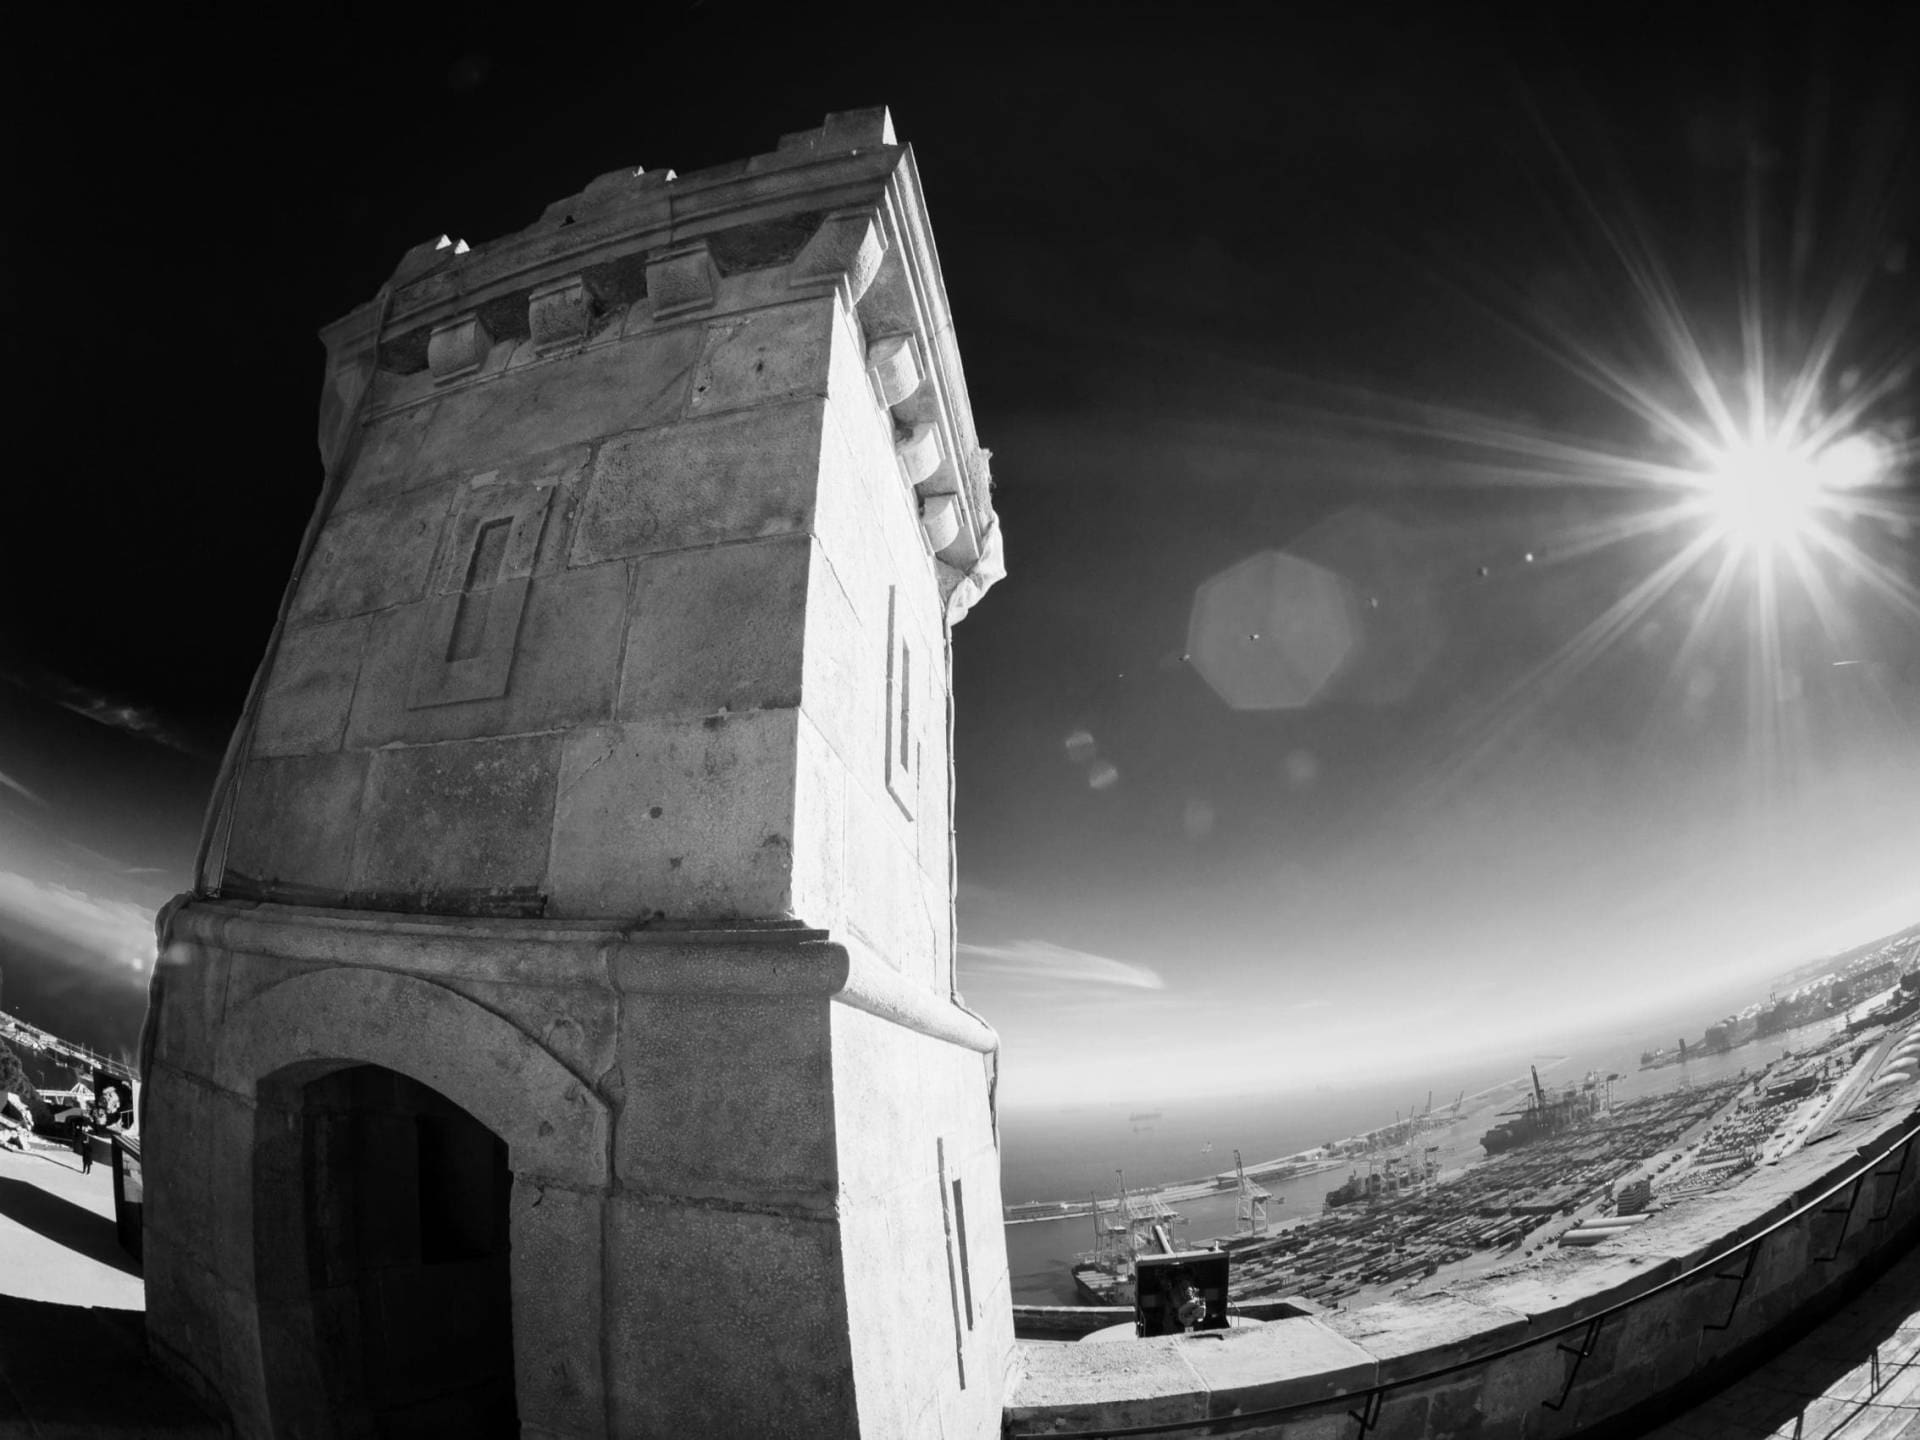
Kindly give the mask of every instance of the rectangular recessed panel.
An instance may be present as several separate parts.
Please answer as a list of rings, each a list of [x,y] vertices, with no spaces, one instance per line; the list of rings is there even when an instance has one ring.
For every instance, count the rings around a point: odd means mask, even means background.
[[[446,658],[450,661],[468,659],[480,652],[487,630],[488,602],[493,588],[498,582],[513,524],[511,516],[484,523],[477,532]]]

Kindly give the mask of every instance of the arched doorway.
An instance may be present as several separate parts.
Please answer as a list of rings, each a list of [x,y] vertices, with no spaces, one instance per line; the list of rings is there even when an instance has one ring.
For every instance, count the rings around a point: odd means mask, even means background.
[[[310,1078],[283,1076],[268,1103],[295,1121],[281,1134],[298,1139],[304,1256],[282,1258],[305,1271],[287,1275],[311,1322],[313,1375],[332,1423],[316,1432],[399,1440],[436,1436],[511,1437],[520,1434],[515,1397],[509,1262],[509,1201],[512,1181],[506,1144],[473,1116],[428,1086],[380,1065],[353,1065]],[[266,1176],[259,1175],[256,1204],[285,1204],[286,1196]]]

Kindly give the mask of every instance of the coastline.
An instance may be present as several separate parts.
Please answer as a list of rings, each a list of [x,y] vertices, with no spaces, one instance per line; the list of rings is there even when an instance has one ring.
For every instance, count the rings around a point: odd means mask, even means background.
[[[1404,1135],[1408,1122],[1400,1121],[1357,1132],[1334,1142],[1333,1153],[1322,1145],[1243,1165],[1248,1180],[1264,1185],[1290,1183],[1381,1157],[1410,1144],[1420,1135],[1441,1135],[1456,1142],[1441,1144],[1443,1174],[1457,1174],[1482,1159],[1476,1133],[1470,1145],[1462,1145],[1451,1133],[1463,1124],[1480,1125],[1490,1104],[1528,1084],[1524,1075],[1465,1095],[1454,1105],[1418,1117],[1413,1135]],[[1139,1198],[1176,1202],[1236,1196],[1237,1173],[1230,1169],[1203,1176],[1129,1188]],[[1070,1200],[1033,1200],[1003,1207],[1003,1223],[1009,1227],[1088,1218],[1095,1212],[1093,1199]],[[1114,1199],[1106,1196],[1097,1202],[1102,1213],[1112,1210]],[[1563,1057],[1542,1069],[1550,1069],[1565,1061]],[[1302,1217],[1289,1216],[1288,1224]]]

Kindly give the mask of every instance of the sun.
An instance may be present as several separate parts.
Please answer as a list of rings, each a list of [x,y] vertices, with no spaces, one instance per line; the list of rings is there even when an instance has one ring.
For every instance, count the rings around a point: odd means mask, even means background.
[[[1730,444],[1709,454],[1697,480],[1721,535],[1734,547],[1763,553],[1798,548],[1820,527],[1822,512],[1837,507],[1844,492],[1877,481],[1883,464],[1871,437],[1851,433],[1822,444],[1779,437]]]
[[[1814,522],[1822,491],[1820,466],[1800,447],[1775,441],[1735,445],[1714,456],[1702,479],[1709,508],[1730,541],[1745,548],[1765,551],[1796,545]]]

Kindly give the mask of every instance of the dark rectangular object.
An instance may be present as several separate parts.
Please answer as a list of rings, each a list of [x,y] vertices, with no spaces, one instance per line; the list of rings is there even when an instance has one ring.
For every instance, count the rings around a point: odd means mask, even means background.
[[[143,1181],[139,1140],[120,1134],[110,1134],[114,1188],[116,1233],[120,1247],[136,1261],[143,1259]]]
[[[1226,1251],[1206,1250],[1136,1257],[1135,1265],[1136,1290],[1135,1307],[1136,1334],[1143,1337],[1228,1328],[1227,1305],[1230,1261]],[[1183,1303],[1189,1308],[1189,1319],[1183,1324],[1180,1313]],[[1204,1306],[1196,1316],[1191,1311]]]

